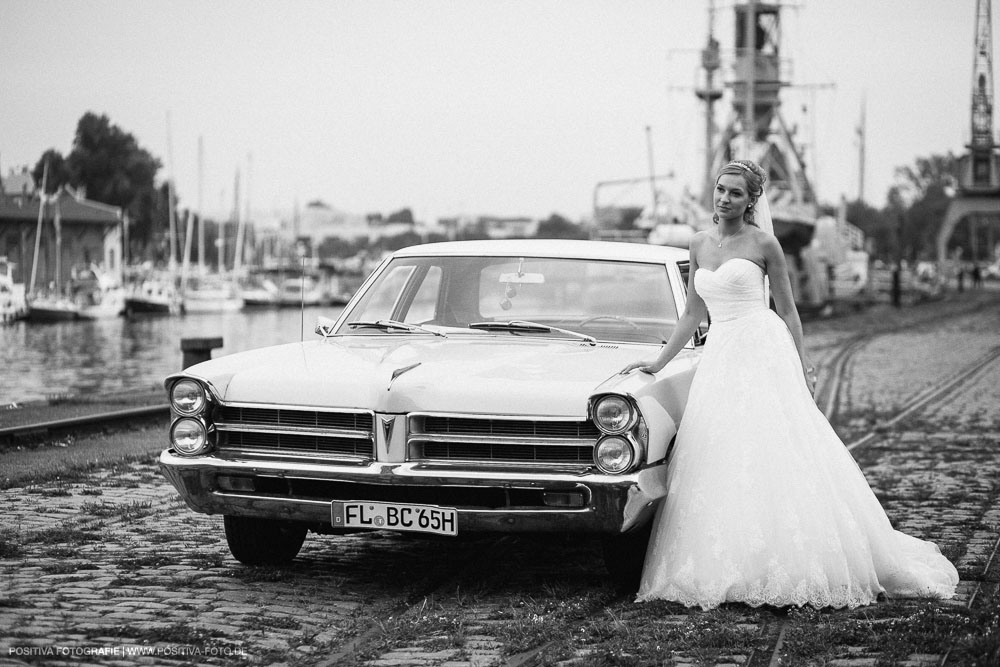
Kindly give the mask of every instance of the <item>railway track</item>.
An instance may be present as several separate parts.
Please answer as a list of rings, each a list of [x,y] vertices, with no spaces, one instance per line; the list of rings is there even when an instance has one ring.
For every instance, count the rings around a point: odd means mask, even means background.
[[[118,410],[5,427],[0,427],[0,444],[8,444],[23,440],[57,436],[84,430],[98,430],[113,425],[145,420],[169,415],[169,405],[164,405],[143,406]]]

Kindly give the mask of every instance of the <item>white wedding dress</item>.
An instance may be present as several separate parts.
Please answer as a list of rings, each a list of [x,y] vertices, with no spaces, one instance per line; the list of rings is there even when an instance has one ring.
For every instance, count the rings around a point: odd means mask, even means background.
[[[951,597],[958,581],[957,571],[935,545],[895,531],[857,464],[815,403],[804,379],[794,342],[784,322],[764,304],[764,271],[750,259],[730,259],[716,270],[697,269],[694,285],[708,306],[713,321],[701,364],[693,381],[668,470],[668,494],[656,516],[637,599],[664,599],[709,609],[725,602],[780,606],[851,607],[873,603],[881,592],[891,597]]]

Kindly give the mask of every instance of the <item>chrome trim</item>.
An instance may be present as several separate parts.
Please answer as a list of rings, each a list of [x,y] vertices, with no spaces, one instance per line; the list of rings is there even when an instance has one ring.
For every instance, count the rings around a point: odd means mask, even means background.
[[[450,434],[419,432],[411,432],[407,440],[408,444],[415,441],[462,444],[462,443],[500,445],[505,444],[523,446],[558,447],[587,447],[596,445],[597,440],[583,439],[555,438],[547,439],[534,436],[530,437],[520,436],[490,436],[474,434]]]
[[[552,462],[517,460],[506,461],[500,460],[466,459],[454,458],[444,459],[416,458],[408,458],[407,461],[416,464],[423,470],[468,470],[472,468],[478,471],[490,472],[503,471],[511,472],[516,471],[535,471],[542,470],[559,474],[573,474],[577,475],[596,469],[596,465],[591,461],[576,464],[563,461]]]
[[[653,471],[621,475],[563,473],[549,469],[542,471],[433,470],[419,464],[374,462],[363,466],[331,465],[301,462],[227,460],[214,455],[198,457],[181,457],[171,450],[164,450],[159,461],[161,470],[191,509],[207,514],[230,514],[330,524],[330,499],[247,492],[220,492],[215,482],[218,475],[254,476],[336,483],[343,486],[343,496],[333,500],[353,500],[351,485],[379,486],[388,491],[405,487],[438,489],[444,495],[450,487],[478,487],[500,492],[513,489],[545,491],[579,490],[584,486],[589,492],[586,506],[579,508],[545,506],[498,508],[467,506],[462,511],[459,532],[489,531],[493,532],[552,531],[598,532],[616,534],[649,520],[666,490],[658,485],[642,484],[643,475]]]
[[[373,410],[354,408],[341,408],[321,406],[297,405],[274,403],[224,402],[220,400],[217,404],[223,407],[232,407],[256,409],[276,409],[291,410],[303,412],[331,413],[354,414],[365,414],[374,417],[375,412]]]
[[[221,416],[221,412],[226,409],[249,410],[279,413],[283,411],[288,413],[337,416],[342,415],[355,418],[368,418],[371,430],[277,423],[249,420],[237,421],[221,419],[212,423],[216,431],[224,436],[215,444],[218,451],[227,455],[257,460],[321,460],[330,464],[363,465],[376,459],[375,414],[373,410],[264,403],[224,402],[218,401],[209,414]],[[225,442],[227,433],[246,435],[306,437],[320,439],[339,439],[357,441],[356,447],[366,451],[357,454],[309,448],[279,447]]]
[[[214,450],[223,458],[237,454],[241,458],[274,461],[280,460],[314,462],[318,460],[334,465],[366,465],[373,461],[372,456],[355,456],[343,454],[326,452],[311,452],[303,450],[287,450],[265,449],[253,447],[218,447]]]
[[[340,429],[326,429],[315,427],[274,426],[256,422],[237,423],[226,421],[215,421],[216,430],[228,432],[245,432],[294,435],[313,435],[321,437],[335,437],[372,440],[372,432],[356,430]]]
[[[593,449],[601,433],[586,418],[572,417],[555,418],[531,415],[496,415],[432,412],[418,412],[407,415],[406,460],[436,466],[448,464],[458,467],[488,467],[492,469],[557,469],[571,470],[578,474],[593,468]],[[554,453],[557,459],[561,448],[567,451],[572,448],[590,450],[584,461],[581,456],[563,457],[575,460],[546,460],[542,457],[531,456],[494,458],[485,456],[476,456],[469,452],[458,452],[450,456],[434,457],[424,456],[421,447],[428,444],[499,448],[508,447],[532,448],[538,452]],[[562,427],[579,435],[583,429],[593,429],[593,438],[567,437],[563,434],[538,433],[540,425],[543,432],[546,426],[558,429]],[[524,425],[524,430],[512,433],[494,433],[492,427],[497,422],[516,422]],[[428,429],[427,422],[433,419],[454,421],[457,430],[442,430]]]
[[[585,416],[554,416],[539,414],[521,414],[517,415],[499,414],[466,413],[458,412],[436,412],[427,411],[409,413],[409,418],[423,418],[432,417],[461,419],[521,421],[568,423],[576,423],[588,421]]]

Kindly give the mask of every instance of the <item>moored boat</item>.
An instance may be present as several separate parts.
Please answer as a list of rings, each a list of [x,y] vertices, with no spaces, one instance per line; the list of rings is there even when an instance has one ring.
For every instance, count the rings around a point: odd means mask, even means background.
[[[281,284],[278,299],[279,305],[283,307],[316,306],[327,304],[328,296],[321,283],[310,276],[304,275],[283,280]]]
[[[232,283],[217,276],[189,278],[183,296],[185,313],[235,312],[241,310],[244,306],[244,300]]]
[[[125,297],[125,314],[130,315],[143,313],[152,314],[178,314],[183,312],[183,303],[179,293],[170,280],[157,278],[149,278],[133,283]]]

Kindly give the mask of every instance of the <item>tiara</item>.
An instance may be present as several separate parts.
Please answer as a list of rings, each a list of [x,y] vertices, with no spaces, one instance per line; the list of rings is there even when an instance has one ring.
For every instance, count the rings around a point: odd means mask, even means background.
[[[753,169],[739,161],[731,161],[726,165],[727,167],[732,166],[738,167],[746,171],[751,173],[755,173]]]

